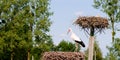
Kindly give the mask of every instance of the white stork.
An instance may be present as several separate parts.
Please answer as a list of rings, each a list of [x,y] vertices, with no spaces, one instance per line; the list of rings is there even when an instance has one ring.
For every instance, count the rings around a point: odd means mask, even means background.
[[[76,49],[75,49],[77,52],[78,48],[78,44],[79,44],[83,47],[85,47],[85,45],[83,41],[81,40],[80,39],[72,30],[73,29],[69,28],[67,34],[70,33],[70,38],[76,42]]]

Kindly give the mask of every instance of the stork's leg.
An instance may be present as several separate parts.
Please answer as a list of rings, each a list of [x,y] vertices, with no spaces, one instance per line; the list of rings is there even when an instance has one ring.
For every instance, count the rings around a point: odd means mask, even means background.
[[[78,52],[78,43],[77,42],[75,43],[76,49],[75,47],[75,52]]]

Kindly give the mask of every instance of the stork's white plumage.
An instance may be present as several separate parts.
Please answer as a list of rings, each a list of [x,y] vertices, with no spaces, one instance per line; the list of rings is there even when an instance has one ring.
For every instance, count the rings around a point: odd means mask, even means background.
[[[80,41],[80,38],[73,32],[71,28],[69,28],[67,33],[70,33],[70,38],[75,41],[75,42],[80,44],[81,45],[83,46],[81,47],[85,47],[85,45],[81,39]]]

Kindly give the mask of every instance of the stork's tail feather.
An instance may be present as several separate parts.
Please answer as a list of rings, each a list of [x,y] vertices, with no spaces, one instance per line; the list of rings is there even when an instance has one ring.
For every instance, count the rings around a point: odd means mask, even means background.
[[[76,41],[76,40],[74,41],[82,45],[82,47],[85,47],[85,45],[83,41]]]

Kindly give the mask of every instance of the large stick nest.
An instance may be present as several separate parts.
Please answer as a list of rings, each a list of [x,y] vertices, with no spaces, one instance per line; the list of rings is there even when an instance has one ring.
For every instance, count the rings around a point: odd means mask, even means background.
[[[84,16],[80,16],[74,23],[80,26],[81,27],[83,28],[81,29],[90,29],[92,27],[97,30],[103,31],[102,30],[106,28],[107,28],[109,24],[107,18],[100,17],[90,16],[92,17]]]
[[[108,25],[108,20],[106,18],[100,17],[94,17],[96,16],[88,17],[84,16],[82,17],[80,16],[75,22],[75,24],[77,24],[83,28],[88,28],[93,27],[97,29],[105,28],[108,27],[109,23]]]
[[[84,60],[85,58],[84,54],[81,52],[45,52],[43,55],[42,60]]]

